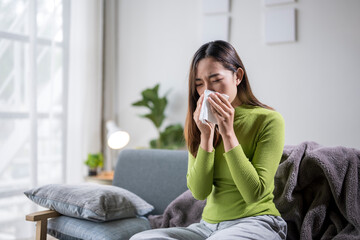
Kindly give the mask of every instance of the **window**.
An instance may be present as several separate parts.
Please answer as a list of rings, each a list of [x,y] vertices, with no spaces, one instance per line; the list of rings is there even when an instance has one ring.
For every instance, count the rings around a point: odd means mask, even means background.
[[[0,174],[0,239],[21,239],[30,237],[34,232],[34,224],[24,222],[25,215],[38,209],[23,195],[24,191],[33,187],[50,183],[61,183],[65,181],[66,145],[66,113],[68,55],[69,0],[0,0],[0,7],[0,151],[1,155]]]

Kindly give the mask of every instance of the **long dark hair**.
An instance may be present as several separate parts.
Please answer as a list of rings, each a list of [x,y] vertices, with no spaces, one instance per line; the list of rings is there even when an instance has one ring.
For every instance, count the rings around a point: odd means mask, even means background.
[[[237,96],[243,104],[264,107],[262,108],[272,109],[272,108],[260,102],[253,94],[250,86],[245,68],[241,60],[233,46],[228,42],[217,40],[205,44],[200,47],[194,55],[191,63],[189,75],[188,108],[184,131],[185,139],[190,153],[196,156],[197,151],[200,144],[200,131],[197,127],[195,122],[193,119],[193,115],[196,108],[197,102],[200,97],[196,90],[195,82],[198,63],[205,58],[210,57],[221,63],[225,69],[227,69],[235,73],[239,67],[244,71],[244,74],[241,82],[237,87]],[[217,146],[220,141],[220,135],[217,130],[215,133],[213,146]]]

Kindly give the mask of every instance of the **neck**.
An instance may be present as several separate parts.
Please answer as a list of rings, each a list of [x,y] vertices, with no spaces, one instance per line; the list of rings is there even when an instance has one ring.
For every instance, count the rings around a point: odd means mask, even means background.
[[[239,99],[237,95],[233,101],[232,101],[231,105],[235,108],[241,105],[242,103],[240,99]]]

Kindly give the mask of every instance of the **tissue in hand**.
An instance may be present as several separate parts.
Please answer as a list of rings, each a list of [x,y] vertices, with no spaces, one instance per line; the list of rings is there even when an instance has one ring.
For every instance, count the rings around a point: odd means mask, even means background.
[[[202,106],[200,112],[199,120],[203,122],[201,123],[206,123],[205,119],[206,120],[215,124],[217,124],[218,123],[215,117],[211,111],[210,109],[210,105],[208,101],[208,98],[210,93],[214,93],[214,91],[209,90],[205,90],[204,94],[204,98],[202,104]],[[229,99],[229,96],[222,94],[222,95],[228,99]]]

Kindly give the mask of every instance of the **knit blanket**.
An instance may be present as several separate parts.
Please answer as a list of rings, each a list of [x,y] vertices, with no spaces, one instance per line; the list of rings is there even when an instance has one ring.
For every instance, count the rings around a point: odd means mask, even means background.
[[[149,215],[148,219],[152,228],[182,227],[186,227],[193,223],[200,222],[203,209],[205,205],[206,201],[200,201],[195,199],[191,194],[190,190],[187,190],[170,203],[167,207],[162,215]]]
[[[275,182],[274,201],[277,207],[288,224],[288,235],[287,239],[302,239],[306,240],[313,239],[360,239],[360,151],[356,149],[341,147],[325,147],[313,142],[305,142],[296,146],[285,146],[283,156],[275,177]]]
[[[282,158],[275,177],[274,201],[278,209],[288,225],[288,240],[310,240],[317,239],[360,240],[360,150],[342,147],[325,147],[313,142],[305,142],[295,146],[285,146]],[[152,215],[148,216],[152,228],[177,227],[186,227],[192,223],[200,221],[202,212],[206,202],[195,200],[189,189],[171,202],[162,215]]]

